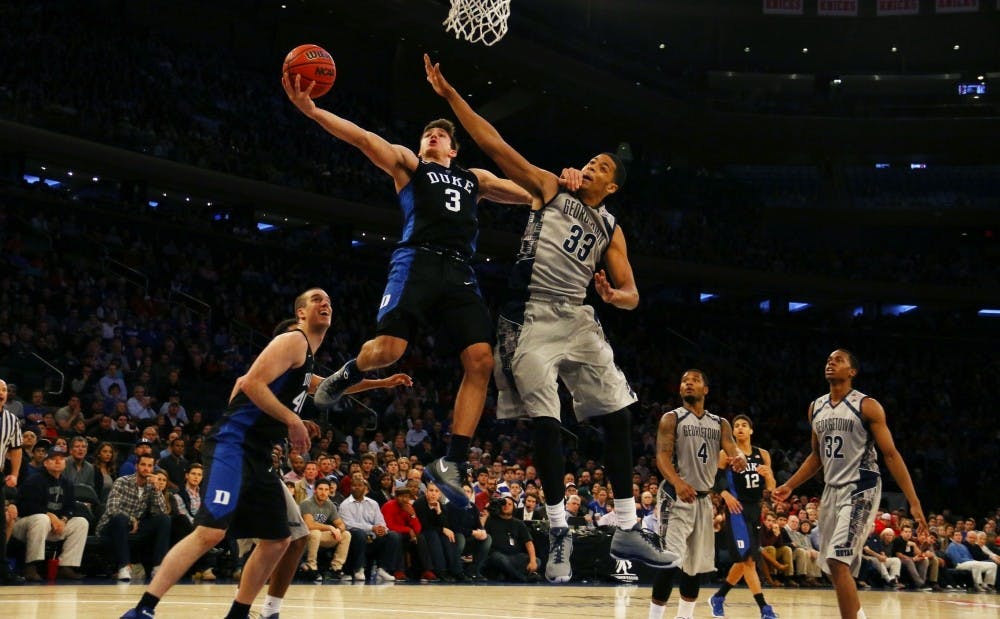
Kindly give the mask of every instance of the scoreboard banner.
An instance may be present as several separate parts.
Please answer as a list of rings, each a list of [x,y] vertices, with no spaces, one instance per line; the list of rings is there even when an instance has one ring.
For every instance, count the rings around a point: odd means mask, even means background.
[[[763,14],[790,15],[803,15],[804,11],[804,0],[763,0]]]
[[[837,16],[856,17],[858,14],[858,0],[817,0],[817,14],[821,16]]]
[[[919,14],[919,0],[877,0],[876,11],[879,16],[915,15]]]

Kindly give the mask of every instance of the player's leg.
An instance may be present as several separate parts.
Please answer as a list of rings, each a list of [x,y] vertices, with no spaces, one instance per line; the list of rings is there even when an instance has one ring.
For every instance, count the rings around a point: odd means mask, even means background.
[[[874,523],[874,506],[878,505],[881,494],[881,483],[877,481],[874,486],[859,491],[854,485],[839,487],[826,486],[821,503],[831,507],[820,512],[820,531],[824,544],[822,559],[834,586],[842,619],[856,619],[865,617],[854,580],[861,564],[862,550]]]
[[[289,546],[274,569],[269,582],[266,599],[260,615],[262,619],[278,619],[281,605],[284,597],[294,577],[310,538],[310,533],[305,523],[290,491],[285,487],[285,501],[286,517],[291,533]],[[241,575],[240,589],[244,588]]]

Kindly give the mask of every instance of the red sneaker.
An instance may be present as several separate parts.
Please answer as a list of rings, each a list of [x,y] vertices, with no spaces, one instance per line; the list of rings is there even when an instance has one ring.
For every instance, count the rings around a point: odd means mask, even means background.
[[[427,570],[429,571],[425,571],[421,574],[420,581],[422,583],[436,582],[439,580],[437,576],[434,572]]]
[[[393,573],[393,575],[397,582],[406,581],[407,577],[406,573],[402,570],[398,570]]]

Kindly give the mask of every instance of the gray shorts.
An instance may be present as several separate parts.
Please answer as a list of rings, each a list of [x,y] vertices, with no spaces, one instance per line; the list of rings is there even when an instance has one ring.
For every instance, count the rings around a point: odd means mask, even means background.
[[[687,574],[692,576],[715,571],[715,535],[713,527],[714,508],[709,494],[697,497],[693,503],[677,500],[672,487],[668,482],[662,481],[658,492],[657,511],[660,521],[660,534],[666,550],[677,554],[680,558],[679,567]]]
[[[562,302],[528,300],[524,313],[524,324],[520,325],[501,316],[498,325],[498,344],[495,351],[495,377],[499,391],[497,411],[498,418],[541,417],[561,418],[557,378],[561,378],[572,395],[575,414],[578,420],[616,412],[636,402],[637,398],[620,368],[615,364],[613,351],[591,306]]]
[[[852,574],[856,577],[860,569],[863,549],[874,526],[875,513],[881,499],[881,479],[874,486],[857,491],[857,484],[848,484],[841,486],[826,485],[821,499],[818,524],[822,542],[822,548],[818,561],[823,572],[830,573],[827,561],[831,559],[847,564],[851,567]]]

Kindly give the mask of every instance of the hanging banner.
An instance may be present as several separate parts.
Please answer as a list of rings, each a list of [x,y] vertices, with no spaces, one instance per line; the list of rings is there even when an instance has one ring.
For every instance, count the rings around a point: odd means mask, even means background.
[[[817,5],[817,13],[821,16],[858,16],[858,0],[818,0]]]
[[[979,0],[936,0],[936,13],[943,13],[977,12],[979,9]]]
[[[882,16],[907,15],[915,15],[919,13],[919,0],[877,0],[877,15]]]
[[[802,15],[804,0],[763,0],[763,10],[764,14],[793,15]]]

